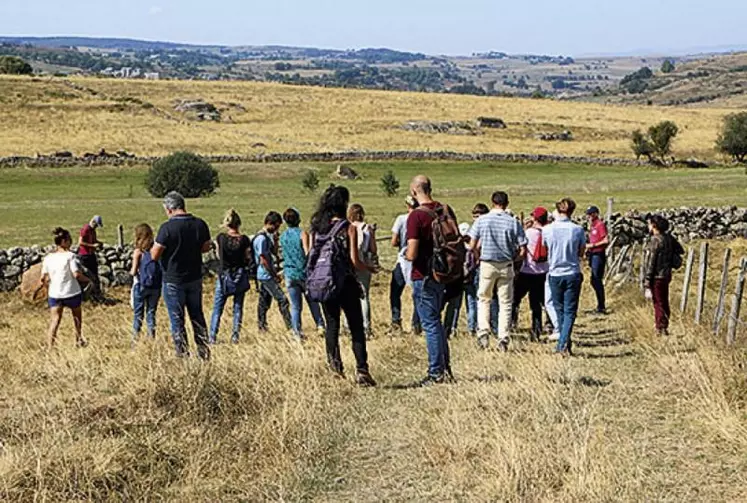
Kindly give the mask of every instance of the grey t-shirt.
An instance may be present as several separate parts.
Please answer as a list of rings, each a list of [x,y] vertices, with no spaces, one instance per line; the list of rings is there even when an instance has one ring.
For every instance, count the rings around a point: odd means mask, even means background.
[[[392,230],[392,234],[399,234],[399,247],[400,251],[407,247],[407,226],[408,214],[402,214],[397,217],[395,221]]]

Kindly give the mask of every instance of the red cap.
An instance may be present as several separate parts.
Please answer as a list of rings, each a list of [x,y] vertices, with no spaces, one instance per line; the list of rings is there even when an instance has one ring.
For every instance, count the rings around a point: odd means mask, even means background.
[[[547,217],[548,213],[546,209],[543,207],[537,207],[532,211],[531,216],[535,219],[539,219],[545,217]]]

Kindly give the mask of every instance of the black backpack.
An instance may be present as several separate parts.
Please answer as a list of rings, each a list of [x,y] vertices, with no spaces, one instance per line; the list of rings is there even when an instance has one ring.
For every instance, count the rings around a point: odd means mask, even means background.
[[[684,249],[675,237],[670,234],[668,235],[671,240],[672,252],[672,269],[677,270],[683,267],[683,261]]]

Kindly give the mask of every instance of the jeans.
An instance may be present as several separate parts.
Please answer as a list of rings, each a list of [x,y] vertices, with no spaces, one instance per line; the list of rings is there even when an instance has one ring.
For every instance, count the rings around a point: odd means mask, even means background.
[[[148,336],[154,339],[156,331],[156,313],[161,294],[160,289],[151,289],[141,288],[139,284],[133,286],[134,313],[133,324],[133,339],[137,338],[141,330],[144,316],[147,326]]]
[[[660,331],[664,331],[668,330],[669,324],[669,320],[671,316],[669,297],[669,291],[671,278],[658,278],[653,281],[652,292],[655,315],[656,330]]]
[[[514,268],[512,262],[497,262],[481,261],[479,272],[480,277],[478,291],[478,331],[481,337],[487,336],[490,331],[490,324],[491,304],[496,287],[497,289],[499,308],[498,322],[499,326],[498,335],[501,340],[508,341],[510,337],[510,328],[513,299]]]
[[[545,292],[546,274],[534,274],[520,273],[515,286],[513,310],[513,319],[517,323],[519,314],[519,306],[528,293],[532,318],[531,335],[533,339],[537,339],[541,335],[543,327],[542,322],[542,312],[545,301]]]
[[[236,344],[239,340],[243,318],[243,305],[246,292],[238,292],[233,295],[228,295],[224,290],[223,283],[220,276],[216,282],[214,301],[214,305],[211,320],[209,341],[212,343],[217,343],[217,337],[220,327],[221,317],[223,313],[225,305],[229,297],[233,297],[233,328],[231,341]]]
[[[606,254],[603,252],[590,254],[588,258],[591,272],[591,285],[595,292],[597,300],[597,311],[604,311],[606,307],[605,297],[604,278],[606,266]]]
[[[172,336],[175,346],[177,357],[188,356],[188,344],[185,323],[185,310],[189,315],[193,330],[199,358],[206,360],[210,359],[210,350],[208,345],[207,328],[202,305],[202,279],[183,284],[165,283],[163,287],[163,296],[170,319]]]
[[[398,263],[393,271],[390,286],[390,300],[391,318],[392,324],[401,324],[402,312],[402,305],[401,298],[407,283],[400,264]],[[413,297],[413,312],[411,322],[412,329],[416,330],[420,328],[420,320],[415,305],[414,294]]]
[[[450,371],[450,364],[449,343],[446,337],[444,328],[441,321],[441,311],[443,306],[445,290],[445,286],[429,278],[424,280],[413,280],[413,288],[418,312],[425,335],[429,363],[428,374],[433,377],[440,378],[446,371]]]
[[[571,338],[573,327],[577,313],[581,288],[583,277],[580,273],[562,276],[550,276],[549,280],[554,304],[558,318],[558,326],[560,334],[556,350],[559,351],[571,351],[572,343]]]
[[[258,327],[260,331],[267,331],[267,314],[274,298],[277,302],[287,330],[292,329],[291,317],[289,309],[289,303],[279,284],[275,279],[269,280],[259,280],[259,287],[258,314]]]
[[[366,336],[363,326],[363,317],[360,299],[360,287],[357,281],[352,275],[346,279],[343,289],[338,297],[323,303],[322,305],[327,324],[325,338],[328,364],[333,371],[343,373],[343,364],[341,358],[339,340],[341,311],[345,314],[352,336],[352,347],[356,362],[356,370],[362,372],[368,372],[366,341]]]
[[[463,301],[463,296],[461,292],[457,295],[448,300],[446,304],[446,311],[443,324],[446,337],[450,337],[451,334],[457,332],[458,328],[459,318]]]
[[[479,284],[479,274],[475,274],[473,281],[465,286],[465,291],[467,315],[467,320],[468,330],[472,333],[476,333],[478,325],[478,299],[477,295]],[[497,294],[494,292],[490,310],[490,320],[491,330],[494,335],[498,335],[498,320],[499,310]]]
[[[300,280],[294,280],[286,279],[286,286],[288,291],[290,303],[291,322],[294,333],[300,336],[303,334],[302,327],[302,321],[303,301],[305,297],[311,313],[317,328],[325,328],[325,324],[319,303],[313,302],[305,295],[305,282]]]

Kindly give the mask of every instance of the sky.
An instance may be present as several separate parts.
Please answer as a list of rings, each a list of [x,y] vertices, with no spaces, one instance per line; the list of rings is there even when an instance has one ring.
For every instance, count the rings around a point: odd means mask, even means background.
[[[246,0],[0,0],[0,35],[50,36],[61,35],[116,37],[215,45],[281,45],[338,49],[381,47],[439,55],[469,55],[476,52],[501,51],[516,54],[540,54],[557,55],[685,53],[695,49],[729,46],[747,47],[747,32],[743,29],[747,15],[747,0],[512,0],[266,0],[262,1]]]

